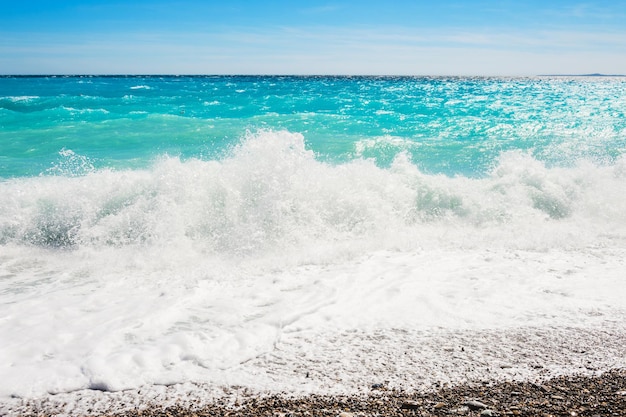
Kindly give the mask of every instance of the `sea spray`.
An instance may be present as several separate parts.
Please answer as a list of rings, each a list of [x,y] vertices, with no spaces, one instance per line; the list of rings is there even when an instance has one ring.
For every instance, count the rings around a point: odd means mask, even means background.
[[[268,130],[249,134],[222,160],[207,161],[162,157],[150,169],[126,171],[101,170],[75,176],[76,169],[84,170],[85,161],[72,153],[66,175],[16,179],[0,183],[3,195],[0,226],[2,243],[73,249],[86,247],[141,245],[178,245],[185,241],[211,253],[245,256],[312,246],[359,245],[381,249],[401,247],[411,240],[413,245],[432,245],[439,236],[447,235],[454,241],[500,235],[494,244],[507,246],[528,245],[528,239],[544,247],[567,245],[582,246],[601,243],[609,230],[624,231],[626,208],[618,190],[624,187],[623,158],[608,167],[581,161],[576,167],[549,167],[524,152],[504,152],[491,173],[484,178],[425,174],[417,168],[406,154],[400,153],[388,168],[378,167],[373,161],[361,159],[337,165],[321,161],[306,146],[302,134]],[[537,235],[547,232],[544,242],[537,242]],[[568,229],[567,236],[561,236],[558,229]]]

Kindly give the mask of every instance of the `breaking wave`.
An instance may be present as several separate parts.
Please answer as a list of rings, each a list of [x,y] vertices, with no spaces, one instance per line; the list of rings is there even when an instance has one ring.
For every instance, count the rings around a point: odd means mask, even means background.
[[[87,159],[65,149],[66,163],[55,167],[52,173],[60,175],[12,179],[0,183],[0,240],[2,244],[32,245],[51,248],[116,247],[143,245],[196,245],[206,252],[238,256],[315,247],[360,246],[384,249],[430,244],[511,245],[533,248],[598,244],[608,237],[626,239],[626,203],[621,192],[626,186],[626,161],[623,157],[610,166],[600,166],[584,161],[572,168],[549,168],[526,153],[515,151],[503,153],[494,169],[484,178],[424,174],[401,152],[387,169],[363,159],[335,165],[318,161],[313,152],[307,149],[302,135],[288,132],[261,131],[247,136],[226,158],[217,161],[187,160],[164,156],[146,170],[94,170]]]

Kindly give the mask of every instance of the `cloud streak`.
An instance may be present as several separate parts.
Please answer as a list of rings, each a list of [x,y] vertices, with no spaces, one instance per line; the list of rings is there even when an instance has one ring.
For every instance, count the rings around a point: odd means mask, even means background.
[[[199,29],[196,24],[185,30],[156,28],[152,25],[115,31],[99,28],[80,33],[42,31],[0,32],[0,70],[4,73],[149,73],[326,74],[508,75],[530,75],[549,72],[574,73],[598,72],[617,73],[626,68],[626,36],[622,27],[589,25],[570,26],[555,18],[555,23],[537,28],[520,25],[476,26],[450,23],[436,27],[430,26],[370,23],[340,25],[335,23],[301,25],[288,24],[263,26],[239,24],[206,25]],[[298,8],[300,13],[336,15],[347,12],[338,4],[323,4]],[[601,14],[602,10],[573,7],[557,11],[570,16]],[[545,8],[541,14],[557,13]]]

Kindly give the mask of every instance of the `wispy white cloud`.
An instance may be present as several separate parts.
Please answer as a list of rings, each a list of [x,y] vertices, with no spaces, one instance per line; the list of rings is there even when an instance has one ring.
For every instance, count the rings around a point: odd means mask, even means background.
[[[565,8],[565,14],[580,19],[590,19],[594,21],[619,21],[623,22],[626,17],[626,11],[623,7],[610,7],[598,5],[597,3],[591,3],[588,2],[584,3],[574,3]],[[618,1],[612,6],[619,5]]]
[[[252,32],[244,31],[234,31],[219,35],[222,39],[242,45],[265,45],[269,47],[320,48],[356,48],[365,49],[382,45],[386,47],[402,46],[423,47],[427,46],[456,48],[461,47],[481,47],[500,48],[512,51],[518,50],[525,51],[531,48],[538,51],[545,50],[581,51],[586,50],[614,50],[617,55],[626,50],[626,36],[621,32],[610,30],[603,31],[591,30],[541,30],[531,31],[511,30],[506,32],[483,29],[470,30],[461,28],[441,30],[404,28],[400,27],[386,27],[374,29],[362,27],[339,29],[331,27],[296,28],[284,27],[276,30]]]
[[[1,72],[25,72],[24,68],[35,68],[40,72],[78,72],[201,73],[388,74],[486,74],[518,75],[554,72],[623,72],[626,67],[626,38],[618,31],[586,31],[558,30],[528,31],[512,30],[505,32],[482,29],[473,31],[464,28],[439,30],[388,26],[374,29],[362,26],[350,28],[313,26],[264,29],[232,28],[228,31],[97,33],[78,38],[60,34],[54,35],[32,33],[21,37],[0,34],[6,41],[0,44]]]

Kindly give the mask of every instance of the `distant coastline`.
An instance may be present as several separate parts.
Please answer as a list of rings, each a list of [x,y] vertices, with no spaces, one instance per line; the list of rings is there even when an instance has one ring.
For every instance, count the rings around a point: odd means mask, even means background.
[[[588,74],[539,74],[539,76],[559,76],[578,77],[626,77],[626,74],[610,74],[594,73],[590,73]]]
[[[224,74],[0,74],[0,78],[209,78],[213,77],[218,78],[223,78],[227,77],[236,78],[261,77],[270,78],[379,78],[383,79],[394,78],[400,78],[404,79],[411,78],[512,78],[553,77],[626,77],[626,74],[614,74],[590,73],[588,74],[551,74],[523,75],[368,75],[362,74],[352,75],[338,74],[334,75],[330,74]]]

